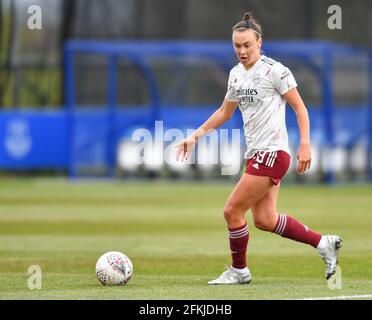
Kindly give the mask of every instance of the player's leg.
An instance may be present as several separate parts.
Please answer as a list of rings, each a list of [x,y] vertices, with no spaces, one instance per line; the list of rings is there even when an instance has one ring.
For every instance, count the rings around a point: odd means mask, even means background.
[[[257,228],[264,231],[271,231],[275,230],[277,223],[279,215],[278,215],[276,206],[280,188],[280,183],[273,186],[265,196],[254,204],[251,209],[254,223]]]
[[[270,189],[270,190],[265,196],[252,206],[253,219],[255,224],[259,229],[275,233],[287,238],[300,242],[308,244],[318,249],[319,254],[321,255],[326,265],[326,277],[327,279],[336,272],[338,250],[340,247],[342,240],[337,236],[324,236],[310,229],[306,226],[289,215],[283,214],[277,214],[276,205],[279,193],[280,184]]]
[[[229,241],[232,259],[232,267],[238,269],[242,269],[246,268],[246,253],[249,236],[249,232],[247,222],[245,218],[246,212],[260,199],[265,196],[273,185],[272,181],[267,177],[244,174],[234,189],[227,201],[223,211],[225,220],[227,224],[229,235]]]
[[[227,224],[228,228],[234,229],[239,227],[246,223],[245,216],[246,212],[258,201],[266,195],[274,185],[274,184],[270,178],[266,176],[257,176],[248,174],[244,174],[239,181],[230,195],[227,201],[223,211],[225,220]]]
[[[252,206],[253,219],[255,224],[259,229],[272,232],[293,240],[311,245],[315,248],[318,246],[322,235],[313,231],[306,226],[287,214],[278,214],[276,210],[276,204],[279,193],[280,185],[279,184],[271,188],[270,192]]]
[[[246,253],[249,236],[248,226],[245,217],[247,210],[267,193],[273,185],[273,183],[270,178],[263,176],[257,176],[246,174],[244,174],[236,186],[228,199],[224,209],[224,216],[228,227],[230,250],[231,248],[232,263],[231,267],[215,280],[209,282],[209,284],[241,284],[250,282],[251,278],[250,272],[246,266]]]

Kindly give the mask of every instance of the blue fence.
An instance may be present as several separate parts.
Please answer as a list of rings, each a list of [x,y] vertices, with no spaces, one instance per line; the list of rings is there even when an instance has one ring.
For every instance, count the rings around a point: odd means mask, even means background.
[[[77,175],[79,166],[101,166],[107,168],[107,173],[111,175],[115,173],[117,146],[120,139],[131,134],[135,128],[144,127],[152,130],[156,120],[163,120],[166,127],[173,128],[196,128],[216,109],[216,105],[172,105],[162,102],[158,80],[148,61],[150,57],[159,56],[169,58],[184,56],[206,58],[214,63],[227,74],[235,62],[231,42],[211,41],[194,42],[184,41],[171,42],[157,41],[115,43],[111,42],[81,41],[72,41],[65,44],[64,53],[65,97],[66,105],[64,110],[56,112],[30,111],[5,112],[0,113],[0,137],[4,143],[0,149],[0,167],[5,169],[30,168],[60,168],[68,170],[71,176]],[[369,54],[368,103],[342,108],[335,104],[333,92],[333,60],[335,53],[349,56],[366,54],[366,50],[323,42],[266,42],[264,46],[265,54],[278,59],[282,57],[294,59],[310,70],[321,86],[321,104],[316,106],[308,106],[312,125],[312,132],[323,147],[330,148],[338,144],[348,148],[358,141],[370,146],[367,154],[370,160],[372,147],[372,107],[371,87],[372,81],[371,53]],[[86,107],[80,109],[76,99],[76,88],[79,84],[74,77],[74,58],[76,54],[99,55],[108,60],[106,74],[107,94],[105,108]],[[118,62],[122,57],[134,65],[145,81],[149,95],[149,104],[123,108],[118,105]],[[287,107],[287,124],[293,144],[297,144],[298,134],[295,113]],[[237,111],[233,120],[225,124],[226,128],[241,128],[241,118]],[[333,173],[331,169],[327,173],[327,182],[333,182]]]

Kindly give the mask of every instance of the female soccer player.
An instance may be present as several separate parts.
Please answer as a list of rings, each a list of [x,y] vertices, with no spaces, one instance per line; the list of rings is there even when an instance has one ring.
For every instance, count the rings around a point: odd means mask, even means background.
[[[338,235],[322,235],[312,230],[289,215],[277,212],[276,206],[281,180],[289,168],[290,160],[287,132],[285,122],[285,106],[287,101],[295,111],[300,132],[300,144],[297,156],[298,164],[297,171],[300,175],[310,168],[311,162],[310,128],[308,112],[296,88],[297,84],[290,70],[280,63],[261,54],[262,38],[261,27],[250,13],[246,13],[241,21],[232,28],[232,42],[239,62],[230,72],[227,91],[223,104],[209,119],[188,137],[176,145],[176,159],[182,161],[187,159],[196,143],[202,136],[219,127],[231,117],[238,105],[243,118],[247,151],[245,155],[246,169],[227,201],[223,211],[227,225],[232,259],[232,265],[216,279],[207,284],[241,284],[250,283],[252,276],[246,264],[246,253],[249,236],[249,231],[245,216],[247,210],[251,209],[255,226],[261,230],[271,232],[290,239],[310,245],[317,249],[326,266],[325,276],[327,280],[335,273],[338,261],[338,252],[342,241]]]

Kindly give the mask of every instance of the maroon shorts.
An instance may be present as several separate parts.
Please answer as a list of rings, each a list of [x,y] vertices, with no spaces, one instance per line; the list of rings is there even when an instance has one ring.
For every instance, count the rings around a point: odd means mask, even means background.
[[[284,151],[281,150],[277,151],[260,151],[256,152],[252,158],[246,160],[246,168],[245,172],[252,175],[263,176],[267,176],[271,178],[275,185],[277,185],[286,173],[288,170],[290,163],[290,155]]]

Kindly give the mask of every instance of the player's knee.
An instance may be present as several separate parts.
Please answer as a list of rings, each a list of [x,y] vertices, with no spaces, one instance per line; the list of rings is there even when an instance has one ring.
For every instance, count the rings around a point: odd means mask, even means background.
[[[227,222],[231,222],[239,218],[239,214],[236,209],[232,206],[231,205],[227,205],[224,207],[223,214],[224,212],[224,217]]]
[[[275,227],[275,223],[272,221],[268,219],[258,219],[254,220],[254,223],[257,228],[263,231],[273,232],[271,231],[273,231]]]
[[[268,227],[266,222],[264,221],[259,220],[255,220],[254,223],[256,228],[257,228],[263,231],[268,231],[267,228]]]

